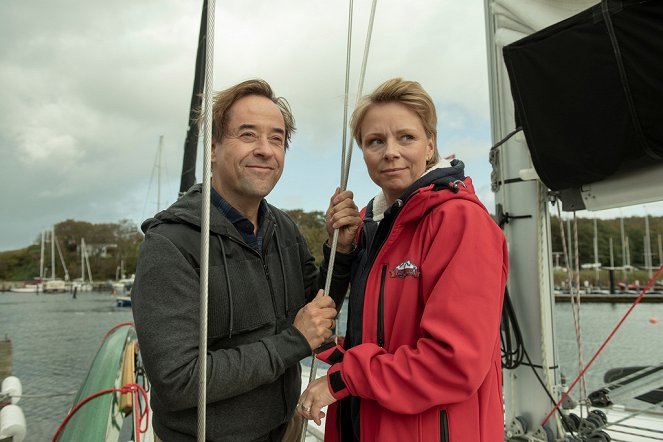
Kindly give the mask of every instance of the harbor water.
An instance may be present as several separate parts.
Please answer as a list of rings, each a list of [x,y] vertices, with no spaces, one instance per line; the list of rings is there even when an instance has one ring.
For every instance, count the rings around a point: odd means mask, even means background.
[[[115,298],[107,293],[79,293],[75,300],[69,293],[52,295],[17,293],[0,293],[0,338],[8,337],[13,343],[13,374],[21,379],[24,396],[19,403],[25,414],[28,428],[27,441],[40,442],[50,440],[72,405],[73,396],[83,381],[102,340],[108,330],[118,324],[132,321],[131,308],[115,306]],[[587,387],[590,391],[602,385],[604,373],[608,368],[663,363],[663,304],[640,304],[634,310],[607,347],[594,363],[586,378]],[[628,309],[630,304],[593,304],[581,305],[581,328],[583,359],[586,364]],[[570,303],[557,303],[555,313],[556,343],[561,369],[570,383],[578,373],[578,354]],[[342,331],[345,327],[343,315],[339,322]],[[322,367],[317,375],[325,373]]]

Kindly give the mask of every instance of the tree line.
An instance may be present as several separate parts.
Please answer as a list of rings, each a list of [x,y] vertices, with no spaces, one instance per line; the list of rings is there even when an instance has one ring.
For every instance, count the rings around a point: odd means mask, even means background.
[[[53,228],[71,279],[81,276],[81,239],[85,238],[92,275],[95,281],[115,280],[118,275],[118,270],[123,267],[127,276],[135,272],[138,255],[143,236],[136,224],[128,220],[122,220],[117,223],[95,224],[83,221],[67,220],[55,225]],[[30,280],[39,275],[41,251],[41,234],[37,233],[33,243],[24,249],[0,252],[0,281],[17,281]],[[318,263],[322,260],[322,244],[327,238],[324,221],[324,213],[320,211],[307,212],[298,209],[286,211],[300,229]],[[610,266],[610,239],[612,238],[612,251],[614,266],[620,266],[624,263],[620,219],[597,220],[598,261],[604,266]],[[627,237],[631,265],[641,268],[644,264],[645,217],[630,217],[623,219],[625,237]],[[578,248],[581,263],[594,263],[594,219],[577,218]],[[663,234],[663,217],[649,217],[652,263],[656,266],[660,264],[659,235]],[[551,229],[553,264],[567,265],[562,254],[563,248],[559,217],[551,217]],[[569,228],[574,237],[574,221],[563,220],[562,224],[567,245],[569,240]],[[56,252],[56,276],[64,277],[58,252]],[[50,250],[46,244],[45,267],[51,267]],[[52,270],[48,270],[45,276],[50,276]],[[510,246],[517,247],[517,243]]]
[[[557,261],[560,266],[568,266],[563,257],[562,228],[568,249],[569,235],[574,238],[575,222],[577,222],[577,246],[580,263],[594,263],[594,219],[589,218],[563,219],[561,225],[559,217],[551,217],[552,252],[560,257],[553,257],[553,265]],[[625,263],[622,242],[622,219],[596,219],[596,235],[598,246],[598,260],[604,267],[611,266],[611,249],[610,245],[612,241],[612,260],[615,266],[619,267]],[[645,264],[645,245],[646,221],[644,217],[629,217],[623,219],[624,241],[628,246],[626,253],[630,260],[630,265],[642,268]],[[663,217],[649,217],[650,250],[652,266],[657,266],[661,264],[660,238],[663,234]],[[573,238],[572,243],[573,254],[575,252],[576,244]]]
[[[62,254],[70,279],[81,277],[81,239],[85,240],[92,276],[95,282],[114,280],[120,276],[119,271],[122,267],[127,277],[135,272],[140,246],[144,236],[136,224],[128,220],[122,220],[117,223],[109,223],[95,224],[83,221],[67,220],[57,224],[53,227],[56,240]],[[32,244],[23,249],[0,252],[0,281],[28,281],[40,275],[41,248],[42,238],[41,232],[36,234]],[[286,211],[299,226],[310,247],[312,253],[318,263],[322,260],[322,243],[327,237],[324,222],[324,213],[320,211],[308,212],[299,209]],[[50,242],[46,242],[45,247],[44,266],[46,267],[44,276],[50,277],[52,273]],[[56,277],[64,278],[64,273],[59,254],[56,247],[55,256]]]

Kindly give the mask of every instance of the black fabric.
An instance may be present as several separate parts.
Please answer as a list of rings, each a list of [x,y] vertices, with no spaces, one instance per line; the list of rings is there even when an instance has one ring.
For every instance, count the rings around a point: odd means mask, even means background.
[[[338,363],[339,362],[343,360],[344,353],[338,349],[335,349],[328,358],[328,361],[332,364]]]
[[[659,161],[663,158],[663,62],[663,0],[637,0],[605,1],[576,15],[504,47],[503,51],[515,106],[516,125],[522,125],[533,163],[541,180],[552,190],[560,190],[579,186],[604,179],[618,170],[646,162]]]
[[[331,387],[334,392],[338,392],[343,390],[347,387],[343,380],[340,372],[338,371],[331,373],[329,376],[329,382]]]

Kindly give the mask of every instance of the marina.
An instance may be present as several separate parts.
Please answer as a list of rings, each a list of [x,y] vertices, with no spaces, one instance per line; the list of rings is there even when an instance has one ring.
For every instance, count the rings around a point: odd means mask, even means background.
[[[504,405],[505,441],[590,442],[662,440],[663,428],[662,399],[663,367],[663,296],[658,278],[663,269],[654,265],[649,215],[645,215],[645,231],[637,260],[630,260],[630,241],[621,219],[621,247],[614,247],[609,236],[610,288],[598,278],[602,262],[607,263],[606,253],[599,255],[598,221],[594,220],[593,255],[588,263],[587,235],[579,235],[576,211],[597,211],[661,201],[661,125],[658,111],[663,84],[643,83],[635,72],[652,79],[662,78],[645,61],[659,57],[661,47],[644,42],[660,41],[662,27],[650,25],[663,21],[661,3],[646,0],[629,2],[568,2],[484,0],[492,149],[482,140],[492,168],[490,188],[497,222],[509,244],[509,274],[501,325],[502,373],[496,363]],[[132,279],[125,278],[123,261],[106,292],[94,291],[84,239],[68,244],[71,249],[80,241],[80,285],[72,285],[54,229],[42,234],[39,272],[21,273],[19,278],[35,278],[23,283],[2,283],[0,297],[0,374],[17,376],[22,381],[21,406],[27,420],[27,441],[56,440],[73,406],[75,412],[87,400],[136,382],[140,358],[129,305]],[[120,416],[115,403],[107,395],[93,425],[85,417],[90,408],[73,418],[62,442],[94,432],[96,441],[142,438],[135,404],[134,421]],[[199,127],[186,121],[196,140],[188,135],[181,187],[184,191],[194,182],[195,162]],[[205,14],[216,14],[204,1],[197,59],[206,57],[212,74],[213,25],[204,29]],[[640,282],[615,284],[614,271],[629,273],[633,263],[646,270],[653,291],[640,293]],[[552,206],[574,214],[553,247],[551,216]],[[196,69],[190,112],[194,114],[194,98],[202,95],[201,77],[202,62]],[[565,265],[577,269],[560,283],[553,274],[563,256]],[[205,343],[196,361],[203,387],[207,379]],[[445,415],[456,403],[440,398],[435,404]],[[322,430],[311,426],[307,441],[320,439]],[[615,266],[614,249],[621,249],[620,268]],[[45,267],[45,244],[50,248],[50,268]],[[448,343],[443,336],[432,339],[446,350]],[[661,236],[657,231],[659,263],[663,254]],[[188,387],[174,391],[175,403]],[[316,365],[304,359],[304,373]],[[345,319],[343,311],[338,321],[342,335]],[[623,427],[619,426],[630,414],[638,414]],[[479,321],[471,317],[473,324],[458,331],[461,335]],[[429,340],[432,336],[422,336],[413,346]],[[580,269],[595,273],[593,278],[582,275]],[[205,423],[196,427],[204,439]],[[213,84],[204,87],[208,101]],[[449,368],[433,366],[436,375]],[[127,364],[128,378],[118,376]],[[102,376],[105,383],[87,383]],[[103,363],[105,355],[113,356],[110,364]],[[368,37],[363,67],[368,57]],[[61,280],[56,266],[65,273]],[[151,441],[151,427],[145,437]],[[135,296],[134,305],[144,298]]]

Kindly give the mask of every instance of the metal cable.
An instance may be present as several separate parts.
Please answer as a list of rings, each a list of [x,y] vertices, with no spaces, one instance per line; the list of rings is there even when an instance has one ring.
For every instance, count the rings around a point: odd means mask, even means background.
[[[345,86],[344,109],[340,187],[341,191],[346,190],[351,162],[353,141],[351,136],[348,142],[347,132],[349,84],[349,76],[351,56],[352,30],[353,6],[353,0],[349,0],[347,45],[345,80]],[[373,0],[365,44],[355,104],[359,101],[363,92],[363,88],[373,26],[377,0]],[[329,293],[331,286],[331,282],[338,240],[339,230],[335,229],[333,235],[330,256],[324,290],[325,296]],[[316,355],[313,352],[308,386],[315,380],[318,366]],[[308,419],[303,419],[301,439],[304,442],[306,438],[308,423]]]
[[[215,10],[215,0],[208,0],[207,9],[206,51],[205,80],[203,101],[204,123],[204,134],[203,143],[204,147],[201,228],[200,286],[200,313],[198,370],[199,382],[198,387],[197,438],[198,442],[205,442],[206,428],[206,395],[207,373],[208,285],[209,255],[210,194],[211,176],[212,97],[213,79],[214,20]]]

